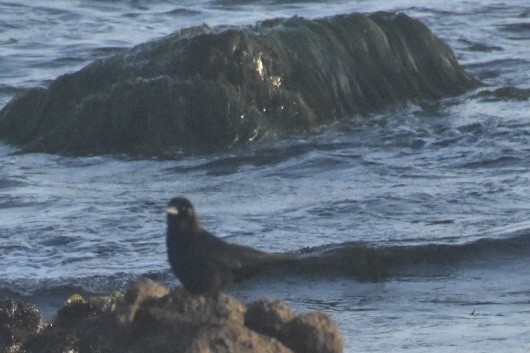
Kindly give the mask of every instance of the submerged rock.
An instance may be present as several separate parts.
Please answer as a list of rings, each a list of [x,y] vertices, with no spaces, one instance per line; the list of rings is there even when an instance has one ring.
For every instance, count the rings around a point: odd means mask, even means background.
[[[525,101],[530,99],[530,89],[526,88],[522,88],[510,86],[502,87],[493,90],[484,90],[476,94],[475,96],[490,101],[512,100],[519,101]]]
[[[324,314],[316,312],[297,316],[282,302],[262,300],[253,304],[248,308],[236,299],[222,293],[215,297],[193,296],[181,287],[171,291],[157,283],[145,279],[132,285],[124,296],[97,297],[86,300],[68,301],[52,321],[42,327],[35,319],[14,321],[27,324],[23,335],[18,335],[20,325],[11,325],[12,317],[27,317],[23,315],[7,315],[7,320],[4,313],[18,313],[26,311],[17,310],[24,305],[18,302],[15,311],[9,301],[0,302],[1,338],[10,337],[15,338],[0,348],[7,352],[43,353],[62,352],[100,353],[109,352],[155,352],[160,353],[179,352],[200,353],[204,352],[249,353],[254,352],[301,353],[324,352],[337,353],[343,351],[341,334],[335,324]]]
[[[426,25],[403,14],[377,13],[372,15],[350,14],[315,20],[309,20],[298,17],[265,21],[257,26],[227,29],[203,27],[182,30],[164,38],[135,47],[124,54],[98,61],[75,73],[61,76],[46,89],[32,89],[13,99],[0,113],[0,138],[31,151],[42,151],[67,154],[136,153],[151,155],[170,155],[184,151],[209,151],[238,144],[252,142],[270,134],[302,133],[316,126],[350,115],[378,111],[392,105],[459,94],[478,85],[478,81],[463,72],[450,48],[430,32]]]

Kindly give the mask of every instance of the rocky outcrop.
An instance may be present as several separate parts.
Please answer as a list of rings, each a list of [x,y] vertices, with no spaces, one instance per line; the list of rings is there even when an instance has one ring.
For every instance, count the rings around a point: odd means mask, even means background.
[[[377,13],[372,15],[350,14],[315,20],[299,18],[269,20],[252,27],[226,29],[203,27],[182,30],[167,37],[135,47],[124,54],[98,61],[75,73],[61,76],[47,88],[32,89],[13,99],[0,113],[0,138],[27,150],[71,154],[128,153],[163,156],[176,154],[183,151],[208,151],[256,141],[270,134],[297,134],[306,132],[317,126],[351,115],[379,111],[389,106],[459,94],[479,84],[463,71],[449,47],[431,33],[425,25],[403,14]]]
[[[319,312],[314,312],[306,314],[297,317],[288,306],[277,300],[272,301],[268,300],[262,300],[256,302],[249,307],[246,317],[246,325],[256,331],[267,336],[276,337],[294,352],[312,352],[329,353],[342,351],[343,341],[338,329],[328,316]]]
[[[96,297],[86,301],[79,297],[69,300],[50,323],[43,324],[39,313],[34,307],[10,300],[0,302],[0,352],[36,352],[43,353],[68,352],[125,352],[129,353],[152,352],[163,353],[168,352],[216,352],[237,353],[264,352],[277,353],[308,352],[332,353],[343,351],[342,337],[336,325],[324,314],[316,312],[297,316],[284,304],[278,301],[261,300],[247,307],[232,297],[221,293],[215,297],[193,296],[180,287],[172,291],[152,281],[142,280],[132,285],[124,296]]]

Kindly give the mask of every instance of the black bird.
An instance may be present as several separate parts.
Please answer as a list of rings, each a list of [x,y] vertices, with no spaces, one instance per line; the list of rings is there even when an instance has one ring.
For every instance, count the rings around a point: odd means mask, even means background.
[[[183,197],[176,197],[171,200],[167,209],[167,235],[166,240],[169,260],[172,270],[186,289],[194,294],[215,295],[231,283],[247,277],[255,273],[266,269],[273,265],[298,260],[295,255],[276,253],[268,253],[245,246],[229,243],[213,235],[202,227],[194,208],[190,201]]]

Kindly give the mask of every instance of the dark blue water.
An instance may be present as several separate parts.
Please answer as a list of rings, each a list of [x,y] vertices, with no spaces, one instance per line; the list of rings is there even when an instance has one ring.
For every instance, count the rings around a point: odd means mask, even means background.
[[[146,275],[176,286],[166,261],[164,208],[168,200],[179,193],[188,196],[194,203],[206,227],[229,240],[273,251],[291,251],[303,248],[362,244],[384,249],[422,249],[436,244],[450,247],[443,256],[452,261],[429,258],[410,263],[385,281],[372,283],[345,276],[292,277],[256,280],[235,286],[230,292],[245,301],[264,296],[282,298],[300,310],[323,310],[336,319],[345,335],[347,352],[392,351],[405,352],[527,352],[530,348],[530,261],[528,241],[530,230],[530,101],[476,96],[477,91],[507,86],[530,87],[530,4],[522,0],[505,3],[490,1],[327,1],[317,2],[187,1],[0,1],[0,108],[24,87],[45,86],[60,74],[77,70],[92,61],[190,25],[238,25],[272,17],[298,15],[312,17],[357,11],[400,10],[423,21],[439,36],[449,43],[469,72],[491,86],[459,97],[417,106],[398,107],[383,114],[348,118],[304,137],[272,138],[258,145],[171,160],[135,160],[122,155],[76,158],[42,154],[19,154],[14,147],[0,144],[0,292],[18,294],[39,303],[47,313],[74,292],[103,293],[122,288],[132,279]],[[493,245],[482,246],[481,240],[492,239]]]

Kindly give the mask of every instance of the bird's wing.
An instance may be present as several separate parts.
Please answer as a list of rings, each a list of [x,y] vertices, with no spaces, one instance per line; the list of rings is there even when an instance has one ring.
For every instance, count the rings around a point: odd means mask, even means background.
[[[229,253],[232,258],[237,258],[243,268],[246,268],[264,265],[271,265],[289,262],[297,260],[296,256],[287,254],[267,252],[243,245],[228,243],[225,242],[226,246],[225,253]]]
[[[276,264],[293,261],[298,258],[293,255],[277,253],[271,253],[262,251],[243,245],[229,243],[213,235],[205,230],[203,230],[203,234],[198,238],[202,242],[195,248],[200,249],[200,256],[206,261],[213,262],[226,269],[237,270],[244,268],[252,268],[258,266],[270,264]]]
[[[197,245],[201,253],[197,255],[201,257],[206,261],[215,263],[223,268],[232,270],[241,268],[242,264],[240,259],[232,250],[230,244],[221,239],[216,237],[205,230],[203,230],[203,236],[200,237],[201,243]]]

